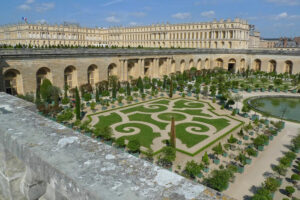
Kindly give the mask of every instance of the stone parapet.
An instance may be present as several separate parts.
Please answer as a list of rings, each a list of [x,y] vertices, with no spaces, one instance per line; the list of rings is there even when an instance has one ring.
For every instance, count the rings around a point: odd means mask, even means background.
[[[4,199],[19,199],[76,200],[126,200],[145,199],[149,200],[170,199],[174,200],[197,199],[201,200],[224,199],[231,199],[200,184],[195,183],[167,170],[163,169],[148,162],[97,141],[63,126],[40,115],[34,111],[34,105],[4,93],[0,93],[0,159],[1,163],[0,174],[0,197],[4,195]]]
[[[125,56],[132,56],[165,55],[180,55],[191,54],[195,55],[200,54],[234,54],[257,55],[281,55],[296,56],[300,56],[300,50],[294,50],[286,51],[288,50],[266,49],[132,49],[92,49],[80,48],[78,49],[0,49],[0,57],[4,59],[21,58],[27,58],[36,57],[38,58],[43,57],[47,58],[54,57],[102,57]]]

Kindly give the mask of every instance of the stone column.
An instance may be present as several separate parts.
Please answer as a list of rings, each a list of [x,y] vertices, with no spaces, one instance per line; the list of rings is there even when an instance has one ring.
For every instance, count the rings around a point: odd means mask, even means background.
[[[4,148],[4,147],[0,142],[0,199],[5,198],[3,199],[12,200],[20,200],[24,199],[24,195],[21,193],[20,188],[20,183],[23,176],[24,175],[25,167],[23,163]]]
[[[153,61],[153,67],[152,76],[153,78],[157,78],[158,76],[158,71],[159,65],[158,67],[159,63],[159,58],[154,58]]]
[[[138,76],[144,77],[144,59],[139,59],[138,62],[138,68],[139,68],[138,72]]]
[[[166,72],[167,74],[165,75],[169,75],[171,72],[171,64],[172,58],[167,58],[167,62],[166,67],[167,68]]]
[[[128,81],[128,60],[124,60],[123,71],[123,79],[124,81]]]

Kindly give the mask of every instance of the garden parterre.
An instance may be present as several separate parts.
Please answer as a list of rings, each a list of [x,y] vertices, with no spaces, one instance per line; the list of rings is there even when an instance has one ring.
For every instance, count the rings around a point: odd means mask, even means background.
[[[113,136],[115,139],[124,138],[126,143],[132,140],[138,140],[141,145],[141,151],[151,149],[155,152],[159,152],[165,145],[166,141],[170,138],[169,134],[171,126],[171,118],[174,117],[176,126],[176,149],[181,152],[191,155],[195,155],[204,149],[202,148],[214,143],[220,138],[227,134],[237,127],[241,125],[241,122],[231,117],[224,115],[221,116],[212,111],[215,109],[208,103],[185,98],[179,98],[173,99],[162,98],[138,104],[134,104],[127,107],[126,108],[122,107],[115,109],[93,114],[97,116],[98,121],[94,123],[96,127],[110,126],[113,130]]]

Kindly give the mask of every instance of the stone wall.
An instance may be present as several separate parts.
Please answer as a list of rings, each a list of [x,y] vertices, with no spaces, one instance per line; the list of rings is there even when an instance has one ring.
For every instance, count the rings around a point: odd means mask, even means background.
[[[270,72],[271,70],[271,63],[275,63],[275,72],[280,73],[288,72],[295,74],[300,72],[300,51],[260,50],[231,50],[225,49],[221,50],[203,49],[153,49],[149,50],[145,49],[49,49],[43,50],[25,49],[23,50],[0,50],[1,59],[0,65],[0,89],[5,92],[4,81],[9,71],[15,74],[17,93],[22,94],[30,92],[35,93],[37,86],[37,72],[43,68],[49,71],[47,78],[51,80],[53,84],[61,88],[64,88],[65,71],[68,66],[74,68],[73,82],[72,87],[79,86],[88,82],[88,70],[91,65],[95,66],[94,76],[96,81],[106,80],[109,74],[117,75],[121,81],[125,81],[129,80],[131,75],[134,78],[146,76],[158,78],[179,71],[187,70],[195,66],[198,70],[205,69],[212,69],[217,66],[228,70],[229,63],[234,65],[234,71],[241,71],[249,68],[255,70],[256,62],[260,61],[260,70]],[[146,75],[145,69],[147,61],[149,61],[149,70]],[[286,70],[288,65],[291,66],[291,71]],[[109,66],[115,66],[111,72]]]
[[[154,200],[170,199],[174,200],[197,199],[201,200],[224,199],[231,199],[204,186],[188,180],[176,174],[107,145],[81,134],[43,117],[36,113],[34,105],[4,93],[0,93],[0,198],[6,200],[19,200],[23,199],[34,200],[38,199],[55,200],[133,200],[141,199]]]

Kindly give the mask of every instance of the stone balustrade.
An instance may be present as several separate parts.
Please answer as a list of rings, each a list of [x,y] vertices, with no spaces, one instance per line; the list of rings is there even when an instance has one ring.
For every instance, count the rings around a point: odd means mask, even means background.
[[[214,199],[231,199],[204,186],[186,179],[176,174],[110,146],[104,144],[48,119],[36,113],[34,104],[29,103],[4,93],[0,93],[0,199],[17,200],[35,200],[39,199],[54,200],[128,200],[145,199],[149,200],[170,199],[174,200],[197,199],[209,200]]]

